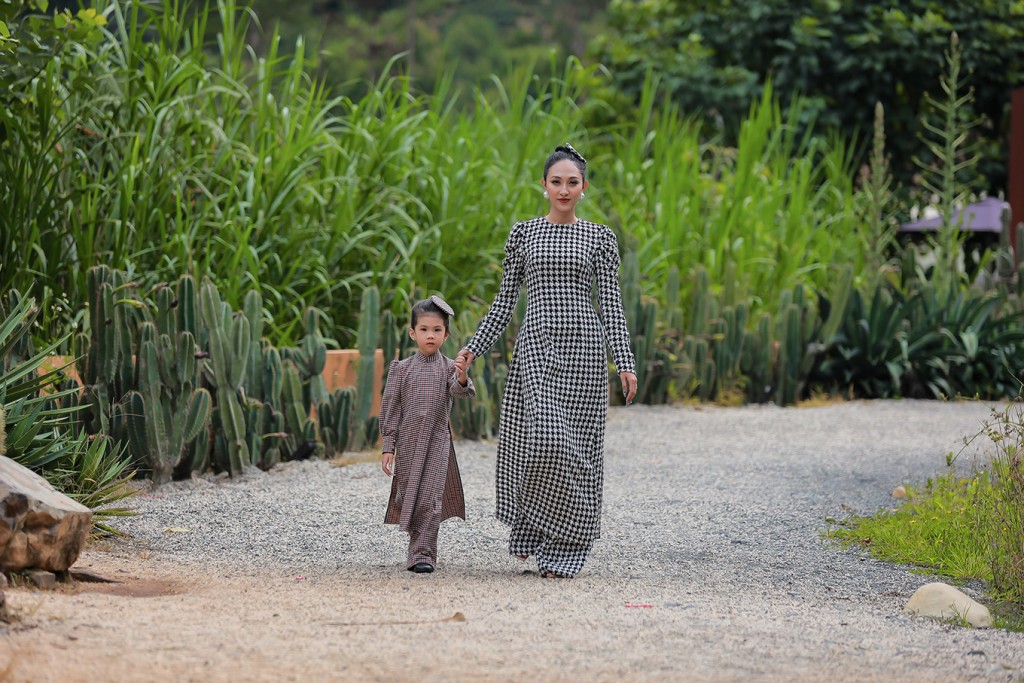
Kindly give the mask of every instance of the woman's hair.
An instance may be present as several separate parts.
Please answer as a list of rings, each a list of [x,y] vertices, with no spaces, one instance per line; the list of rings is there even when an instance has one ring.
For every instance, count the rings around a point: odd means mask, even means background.
[[[418,302],[412,307],[411,314],[411,328],[415,328],[420,316],[426,314],[436,315],[442,318],[446,333],[450,332],[450,324],[449,315],[430,299],[426,299]]]
[[[560,161],[568,159],[576,165],[580,172],[583,180],[586,180],[587,161],[583,156],[568,143],[566,143],[555,148],[554,152],[548,157],[544,166],[543,178],[546,180],[551,166]]]

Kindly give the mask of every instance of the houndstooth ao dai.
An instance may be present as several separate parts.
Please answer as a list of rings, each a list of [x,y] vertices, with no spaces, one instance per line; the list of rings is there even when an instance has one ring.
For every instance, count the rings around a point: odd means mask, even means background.
[[[486,352],[509,324],[524,282],[527,293],[526,313],[516,341],[502,404],[496,475],[497,519],[511,526],[521,516],[546,535],[584,545],[599,537],[603,484],[604,435],[609,396],[607,345],[619,372],[636,370],[618,284],[619,255],[616,237],[609,227],[580,219],[575,224],[553,224],[544,217],[514,224],[507,240],[500,291],[467,348],[478,357]],[[595,280],[600,316],[593,305]]]

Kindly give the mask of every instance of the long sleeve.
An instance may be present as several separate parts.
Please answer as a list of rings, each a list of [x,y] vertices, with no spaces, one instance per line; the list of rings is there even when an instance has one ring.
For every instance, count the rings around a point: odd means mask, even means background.
[[[624,315],[619,282],[619,270],[620,260],[617,242],[614,232],[605,226],[597,257],[597,274],[600,310],[605,332],[618,372],[635,372],[635,359],[630,347],[630,340],[626,320]]]
[[[383,393],[380,407],[379,424],[383,453],[394,453],[397,434],[402,415],[401,392],[401,381],[399,377],[399,360],[393,360],[390,364],[385,388]]]
[[[517,305],[525,271],[525,255],[521,248],[523,229],[521,223],[516,223],[511,230],[505,246],[505,257],[502,264],[503,272],[499,291],[485,316],[467,347],[477,357],[487,352],[508,325]]]

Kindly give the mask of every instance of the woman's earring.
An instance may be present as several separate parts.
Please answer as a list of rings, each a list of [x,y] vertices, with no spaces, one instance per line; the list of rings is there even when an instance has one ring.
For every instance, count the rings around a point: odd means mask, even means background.
[[[580,196],[580,200],[583,200],[585,197],[585,193],[583,192],[581,192]]]
[[[548,191],[546,190],[543,191],[543,196],[545,199],[549,199],[550,196]]]

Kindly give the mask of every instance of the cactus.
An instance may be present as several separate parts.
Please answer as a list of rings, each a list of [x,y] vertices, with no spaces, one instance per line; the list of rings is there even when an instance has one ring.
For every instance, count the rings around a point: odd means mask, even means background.
[[[211,282],[203,283],[200,293],[201,316],[209,335],[210,345],[210,357],[204,364],[205,374],[216,390],[220,434],[216,448],[220,454],[219,462],[235,477],[251,464],[250,452],[245,440],[245,419],[241,402],[242,383],[249,357],[251,342],[251,328],[243,313],[233,317],[229,307],[220,300],[219,292]]]
[[[311,419],[303,404],[303,392],[300,371],[295,363],[290,360],[284,363],[281,398],[282,427],[285,434],[280,447],[282,456],[286,459],[297,459],[308,457],[310,450],[316,445],[316,423]]]
[[[276,410],[269,404],[263,404],[263,429],[260,466],[267,469],[279,463],[282,459],[281,442],[287,435],[283,432],[284,418],[282,413]]]
[[[251,290],[244,298],[243,312],[234,313],[210,282],[197,289],[194,279],[184,274],[173,286],[159,285],[152,290],[150,302],[139,299],[123,273],[99,266],[88,272],[91,335],[78,335],[73,341],[85,387],[80,398],[85,431],[128,444],[131,453],[153,471],[155,480],[184,476],[213,466],[237,474],[252,463],[267,468],[280,460],[284,435],[282,354],[262,337],[265,315],[259,293]],[[309,375],[301,380],[298,395],[317,396],[327,350],[316,321],[320,314],[311,308],[305,316],[307,334],[296,353]],[[306,415],[296,423],[292,452],[301,446],[309,453],[317,452],[315,423]]]
[[[280,352],[273,346],[261,343],[261,357],[260,394],[265,402],[275,407],[281,406],[281,397],[283,377],[284,372]]]
[[[360,357],[359,362],[353,434],[353,449],[360,450],[376,442],[377,435],[371,433],[370,414],[374,397],[375,354],[378,343],[380,314],[379,303],[379,294],[376,287],[370,286],[363,291],[358,331],[358,348]]]
[[[211,396],[205,388],[196,387],[199,378],[194,337],[188,332],[179,333],[176,344],[167,334],[157,335],[154,323],[146,322],[139,326],[139,345],[136,357],[136,390],[129,391],[126,396],[128,410],[125,416],[130,447],[136,459],[146,464],[152,472],[154,482],[159,485],[170,479],[188,453],[187,447],[207,425],[211,410]]]
[[[775,346],[775,338],[772,332],[774,320],[769,313],[763,312],[758,318],[755,331],[745,331],[740,368],[747,381],[747,400],[754,403],[767,402],[775,389],[775,384],[772,372],[773,366],[773,354]]]
[[[326,344],[319,328],[319,322],[321,315],[320,310],[310,307],[304,313],[305,335],[301,342],[301,367],[306,388],[304,392],[305,405],[308,413],[310,408],[326,400],[328,396],[325,382],[323,378],[323,372],[326,365]]]
[[[264,316],[262,298],[258,290],[249,290],[243,298],[243,312],[249,327],[250,344],[244,385],[248,397],[261,401],[265,400],[264,393],[262,360],[263,356],[262,338],[263,334]]]
[[[336,390],[317,406],[317,414],[320,432],[320,439],[324,445],[326,457],[332,457],[342,453],[348,444],[350,433],[350,418],[355,390],[351,388],[341,388]]]
[[[381,327],[382,331],[381,340],[381,347],[383,351],[383,380],[382,384],[386,386],[387,378],[390,368],[391,361],[397,358],[401,344],[402,330],[399,323],[391,310],[386,310],[381,315]]]
[[[691,318],[688,333],[696,337],[707,334],[709,330],[709,321],[717,315],[717,307],[713,294],[710,290],[710,277],[707,270],[702,266],[697,266],[695,274],[696,281],[692,289]]]
[[[178,280],[176,292],[177,292],[176,323],[175,328],[177,332],[188,332],[199,341],[199,301],[195,281],[191,276],[183,275]]]

